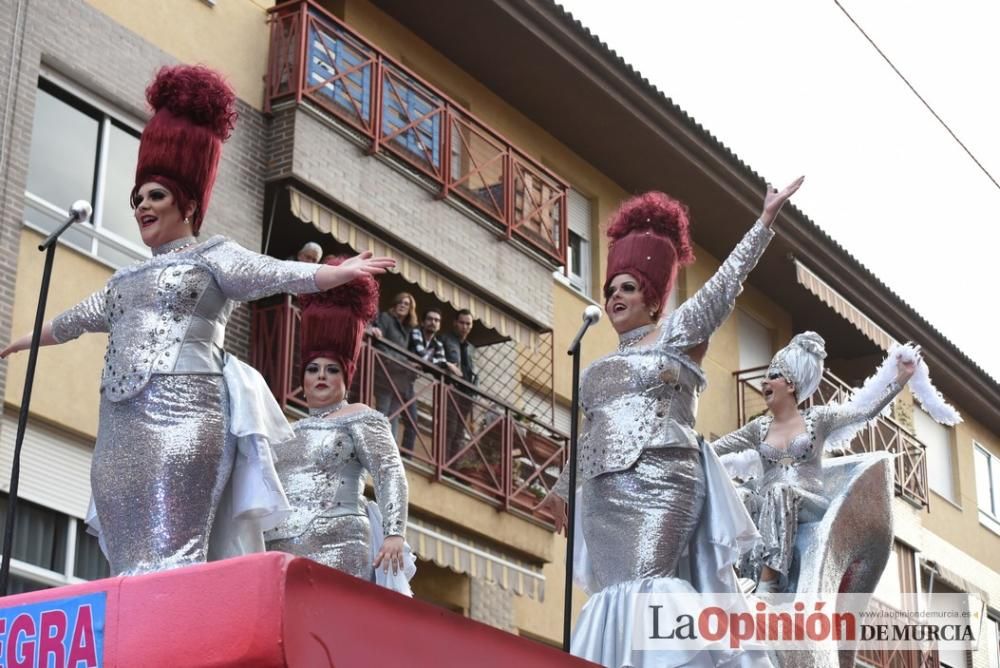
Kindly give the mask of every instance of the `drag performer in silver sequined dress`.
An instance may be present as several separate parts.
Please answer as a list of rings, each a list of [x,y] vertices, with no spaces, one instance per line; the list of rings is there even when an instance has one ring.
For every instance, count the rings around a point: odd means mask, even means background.
[[[660,317],[678,267],[692,260],[685,207],[662,193],[648,193],[625,203],[609,227],[610,244],[604,306],[620,338],[619,350],[592,363],[581,376],[580,401],[583,417],[579,447],[577,542],[583,545],[576,558],[575,576],[591,593],[573,633],[572,653],[607,666],[770,666],[767,656],[760,652],[702,651],[632,651],[632,634],[637,624],[631,596],[641,593],[676,594],[737,591],[732,567],[742,548],[757,536],[717,457],[700,442],[694,430],[698,396],[707,385],[700,363],[710,336],[731,312],[743,283],[774,235],[769,227],[782,203],[798,188],[799,180],[780,193],[769,190],[763,215],[710,280],[690,299],[673,312]],[[568,471],[563,471],[554,492],[564,498],[568,490]],[[558,515],[564,508],[553,502]]]
[[[275,447],[278,474],[287,492],[293,511],[285,522],[267,534],[268,548],[308,558],[367,580],[371,579],[373,570],[369,522],[364,495],[364,476],[369,473],[372,477],[375,494],[382,517],[381,533],[385,536],[404,536],[408,499],[406,478],[398,449],[384,414],[367,408],[341,417],[329,416],[345,407],[341,403],[333,406],[310,410],[310,417],[294,423],[295,439]]]
[[[712,446],[737,476],[747,481],[741,488],[740,493],[761,534],[761,542],[746,554],[739,565],[741,576],[758,580],[758,593],[773,593],[785,590],[793,559],[799,523],[820,521],[829,504],[829,490],[824,490],[823,455],[847,444],[859,429],[883,412],[919,369],[926,379],[926,367],[922,365],[918,348],[903,345],[893,349],[877,373],[844,404],[831,403],[802,409],[797,408],[815,393],[824,375],[825,341],[813,331],[795,335],[789,344],[774,355],[760,389],[770,413],[755,418],[739,429],[713,442]],[[938,419],[954,424],[957,414],[935,397],[924,402]],[[753,455],[752,460],[736,453]],[[753,470],[759,460],[760,471]]]
[[[311,416],[294,424],[295,438],[276,447],[278,476],[287,490],[293,511],[286,521],[267,534],[268,548],[307,558],[412,596],[408,581],[415,573],[413,554],[407,553],[404,538],[408,504],[408,484],[399,451],[386,416],[362,404],[349,404],[346,397],[354,375],[366,326],[378,310],[378,285],[372,277],[364,276],[337,288],[314,295],[301,295],[300,355],[302,363],[302,388]],[[365,475],[371,475],[377,505],[364,500]]]
[[[219,74],[201,66],[163,67],[145,93],[154,112],[141,137],[132,200],[140,235],[155,257],[115,272],[105,287],[43,326],[40,345],[63,343],[86,332],[110,333],[101,383],[99,423],[91,471],[93,506],[87,523],[98,534],[113,574],[145,573],[263,549],[262,533],[288,509],[271,461],[269,444],[292,435],[258,373],[223,353],[225,327],[235,301],[249,301],[280,292],[310,292],[329,289],[364,274],[384,271],[393,261],[364,254],[337,268],[283,261],[253,253],[220,236],[197,243],[225,140],[233,129],[235,96]],[[31,335],[14,340],[0,356],[29,348]]]
[[[89,331],[110,333],[101,384],[100,422],[91,470],[92,491],[112,574],[137,574],[205,561],[215,511],[234,464],[236,442],[230,431],[227,389],[223,379],[223,342],[225,326],[235,301],[251,301],[274,293],[315,291],[317,265],[283,261],[255,254],[220,236],[196,245],[192,236],[155,249],[152,260],[117,271],[104,289],[53,319],[52,336],[61,344]]]

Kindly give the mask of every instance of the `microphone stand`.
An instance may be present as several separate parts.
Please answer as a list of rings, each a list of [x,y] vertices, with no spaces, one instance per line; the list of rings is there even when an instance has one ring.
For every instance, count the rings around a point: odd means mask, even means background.
[[[39,297],[27,366],[12,461],[3,540],[2,555],[0,562],[0,596],[7,595],[15,525],[20,467],[20,457],[29,411],[29,407],[37,358],[57,240],[72,224],[89,217],[89,211],[79,209],[77,202],[73,207],[69,218],[40,244],[38,249],[46,252]]]
[[[571,637],[573,575],[575,542],[575,522],[577,462],[578,458],[577,445],[578,436],[579,406],[580,348],[582,338],[590,326],[596,322],[596,318],[585,317],[584,322],[567,352],[572,358],[572,377],[569,455],[569,484],[567,504],[567,522],[566,527],[567,537],[564,596],[563,651],[570,653]]]

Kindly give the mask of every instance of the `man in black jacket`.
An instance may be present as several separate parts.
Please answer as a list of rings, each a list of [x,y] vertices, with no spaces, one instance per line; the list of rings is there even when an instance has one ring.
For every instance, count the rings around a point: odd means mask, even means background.
[[[453,325],[453,331],[442,337],[445,355],[449,370],[469,384],[478,385],[478,375],[476,362],[475,347],[467,340],[474,324],[471,312],[467,309],[462,309],[457,312]],[[472,418],[474,405],[472,400],[475,395],[466,385],[456,385],[454,389],[455,405],[447,406],[447,429],[448,457],[450,458],[464,446],[466,427]]]

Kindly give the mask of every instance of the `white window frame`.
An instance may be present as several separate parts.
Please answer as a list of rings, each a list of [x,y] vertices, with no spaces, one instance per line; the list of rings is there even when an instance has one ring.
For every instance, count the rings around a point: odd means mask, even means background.
[[[104,244],[134,260],[143,260],[151,257],[150,249],[142,245],[138,245],[103,227],[102,222],[106,203],[105,196],[108,144],[107,139],[114,124],[138,135],[142,133],[143,125],[127,114],[113,108],[51,71],[44,70],[36,87],[36,93],[43,90],[42,85],[58,89],[64,94],[98,111],[102,116],[99,122],[99,143],[97,150],[96,186],[93,195],[93,213],[89,222],[76,224],[73,229],[87,237],[90,243],[88,248],[61,238],[59,243],[79,251],[115,270],[121,266],[100,254],[100,245]],[[69,212],[59,204],[49,202],[25,189],[26,208],[53,218],[53,227],[49,229],[28,219],[27,214],[23,222],[26,227],[46,236],[69,216]],[[65,102],[86,116],[93,116],[72,103]]]
[[[987,481],[989,486],[991,509],[983,509],[979,495],[978,480],[976,486],[976,496],[977,510],[980,523],[1000,535],[1000,489],[996,489],[993,485],[993,466],[1000,467],[1000,457],[995,455],[978,442],[973,441],[974,452],[979,451],[987,457]],[[974,456],[974,466],[979,466]]]
[[[572,220],[568,220],[569,227],[568,234],[579,239],[581,250],[578,258],[579,272],[572,271],[571,262],[571,242],[567,244],[567,265],[559,268],[554,274],[555,277],[588,299],[592,298],[592,251],[591,239],[593,231],[593,221],[594,199],[571,187],[567,197],[578,196],[586,200],[590,213],[590,219],[582,223]]]
[[[49,511],[63,516],[67,518],[65,542],[66,548],[61,571],[52,570],[18,559],[12,558],[10,564],[10,574],[48,588],[84,583],[88,581],[75,575],[77,548],[77,535],[79,519],[65,514],[45,506],[40,506]]]

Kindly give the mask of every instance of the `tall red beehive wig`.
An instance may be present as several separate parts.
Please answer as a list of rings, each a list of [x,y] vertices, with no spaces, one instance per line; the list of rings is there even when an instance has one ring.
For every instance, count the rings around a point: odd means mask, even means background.
[[[344,373],[345,386],[349,389],[360,351],[365,327],[376,315],[379,295],[378,283],[372,276],[367,274],[348,283],[324,292],[299,296],[302,311],[300,329],[301,357],[303,371],[310,361],[320,357],[326,357],[337,361]],[[345,258],[337,257],[325,263],[338,266]]]
[[[223,143],[231,135],[236,119],[234,92],[218,73],[203,66],[181,65],[161,68],[146,91],[147,100],[154,113],[142,133],[132,198],[143,184],[154,181],[169,188],[183,214],[192,200],[197,205],[191,220],[193,234],[198,234],[207,209],[216,175]]]
[[[694,256],[689,234],[689,220],[686,206],[677,200],[661,192],[652,191],[626,200],[615,214],[607,230],[609,241],[608,263],[604,290],[607,295],[611,281],[619,274],[629,274],[637,279],[647,305],[656,307],[657,317],[676,279],[677,269],[693,262]]]

